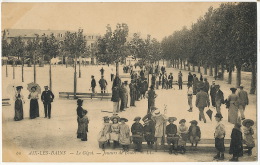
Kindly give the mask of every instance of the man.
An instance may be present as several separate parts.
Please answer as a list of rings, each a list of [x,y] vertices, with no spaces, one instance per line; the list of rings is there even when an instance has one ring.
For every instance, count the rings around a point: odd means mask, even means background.
[[[45,91],[42,92],[41,99],[44,105],[44,109],[45,117],[46,119],[48,115],[49,120],[51,117],[51,102],[53,102],[54,96],[54,95],[48,88],[48,86],[44,86],[45,90]]]
[[[153,86],[155,86],[156,78],[155,74],[152,74],[151,82]]]
[[[250,104],[249,103],[248,95],[246,91],[243,90],[244,86],[242,85],[239,86],[240,90],[238,92],[239,102],[238,102],[240,114],[241,114],[241,119],[244,120],[245,118],[244,112],[245,110],[246,105]]]
[[[172,86],[173,78],[172,73],[170,73],[169,77],[168,75],[169,88],[173,89],[172,88]]]
[[[202,117],[203,120],[205,124],[206,122],[205,116],[204,113],[204,108],[208,106],[208,108],[210,104],[209,99],[209,97],[207,93],[203,91],[204,87],[205,86],[199,86],[200,91],[196,94],[196,106],[199,110],[200,111],[199,116],[199,118],[200,122]]]
[[[220,86],[218,85],[214,86],[216,87],[216,94],[215,99],[216,109],[217,113],[221,114],[221,104],[224,104],[224,97],[223,93],[220,89]]]
[[[101,74],[102,77],[104,75],[104,71],[103,66],[100,70]]]
[[[182,73],[183,72],[179,71],[178,76],[178,80],[179,90],[182,90],[182,82],[183,84],[182,77]]]
[[[214,81],[213,79],[212,84],[210,88],[210,93],[212,105],[214,108],[216,106],[215,103],[216,87],[215,86],[215,79]]]
[[[151,107],[154,107],[155,103],[155,99],[157,96],[157,95],[154,90],[154,86],[152,84],[150,88],[151,89],[147,92],[148,104],[148,114],[151,110]]]
[[[190,86],[191,88],[193,81],[193,74],[192,76],[191,72],[189,72],[188,77],[188,86]]]
[[[136,86],[133,79],[132,81],[131,79],[131,83],[129,84],[130,92],[130,106],[135,106],[135,102],[136,90]]]
[[[204,90],[207,94],[209,90],[209,81],[208,83],[207,78],[204,78],[204,88],[205,86]]]
[[[92,77],[91,83],[92,93],[95,93],[96,82],[94,76],[92,74],[91,79]]]
[[[119,94],[121,101],[120,109],[121,113],[123,111],[125,111],[126,106],[125,108],[126,103],[125,105],[126,101],[126,88],[124,83],[123,82],[120,88],[119,93]]]
[[[101,89],[101,93],[107,93],[105,92],[106,90],[107,82],[104,78],[104,76],[101,76],[101,80],[100,78],[99,83]]]
[[[196,75],[197,74],[193,74],[193,94],[196,95],[197,93],[198,87],[198,83],[199,81]]]
[[[128,81],[124,81],[125,93],[126,98],[125,103],[125,108],[130,108],[126,105],[128,105],[128,93],[129,95],[127,84],[128,86]]]
[[[114,86],[112,89],[112,96],[111,100],[113,103],[113,114],[115,114],[119,112],[119,103],[120,99],[119,92],[119,86]]]

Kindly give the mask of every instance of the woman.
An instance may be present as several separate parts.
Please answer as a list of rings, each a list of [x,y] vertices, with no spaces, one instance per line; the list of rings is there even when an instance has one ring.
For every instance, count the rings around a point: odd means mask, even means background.
[[[228,101],[230,104],[228,114],[228,122],[233,123],[231,124],[236,124],[238,121],[238,96],[235,94],[237,89],[235,88],[230,88],[230,89],[232,92],[232,94],[228,96]]]
[[[39,117],[39,112],[38,97],[39,99],[38,94],[39,94],[36,90],[37,87],[35,86],[31,88],[31,92],[28,97],[29,100],[30,98],[30,119],[36,119],[34,118]]]
[[[83,116],[83,110],[85,109],[82,108],[83,102],[83,100],[79,99],[77,101],[78,108],[77,106],[77,121],[78,125],[77,134],[77,138],[81,138],[80,139],[82,138],[82,134],[80,130],[81,129],[80,126],[81,128],[80,122],[80,118],[84,117]]]
[[[22,94],[21,93],[21,89],[24,87],[20,86],[17,86],[16,89],[17,93],[16,91],[15,98],[15,114],[14,119],[15,121],[19,121],[23,119],[23,108],[24,98]]]

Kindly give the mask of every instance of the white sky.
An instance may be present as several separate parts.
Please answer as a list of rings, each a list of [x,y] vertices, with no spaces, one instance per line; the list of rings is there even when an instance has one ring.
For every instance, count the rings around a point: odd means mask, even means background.
[[[139,32],[144,36],[149,33],[154,37],[160,40],[164,37],[172,34],[175,30],[179,30],[184,26],[188,27],[193,23],[201,16],[203,16],[210,6],[218,7],[220,3],[204,2],[184,2],[182,3],[178,2],[156,3],[113,3],[108,3],[2,3],[2,29],[8,28],[19,29],[40,29],[44,30],[48,29],[57,30],[76,30],[80,27],[83,28],[86,33],[97,33],[104,34],[106,25],[110,24],[114,30],[117,23],[127,23],[129,27],[130,33]]]

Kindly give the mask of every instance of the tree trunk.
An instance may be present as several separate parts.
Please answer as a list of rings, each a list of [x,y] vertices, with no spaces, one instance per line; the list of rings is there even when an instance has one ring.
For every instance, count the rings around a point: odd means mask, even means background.
[[[163,66],[164,64],[164,58],[163,60]]]
[[[183,69],[182,63],[182,59],[180,59],[180,64],[181,64],[180,68]]]
[[[224,72],[225,70],[224,65],[225,64],[221,63],[221,80],[224,80]]]
[[[201,73],[200,63],[198,63],[198,73]]]
[[[36,83],[36,65],[35,58],[35,54],[33,55],[34,63],[34,83]]]
[[[236,84],[237,87],[241,85],[241,66],[236,66],[237,71],[237,75]]]
[[[22,59],[22,82],[24,82],[24,59]]]
[[[195,66],[196,65],[192,64],[192,71],[195,72]]]
[[[52,69],[51,65],[52,65],[50,61],[49,66],[50,64],[49,73],[49,83],[50,89],[52,92]]]
[[[209,72],[209,76],[213,76],[213,69],[212,65],[210,65]]]
[[[204,68],[204,75],[207,75],[207,65],[205,63]]]
[[[215,75],[213,76],[217,78],[218,70],[218,66],[219,65],[215,64],[214,74]]]
[[[13,79],[15,79],[15,60],[13,58]]]
[[[79,58],[79,78],[81,78],[81,58]]]
[[[179,58],[177,61],[177,68],[179,69],[180,68],[179,65]]]
[[[190,71],[190,63],[188,61],[188,71]]]
[[[77,74],[76,70],[77,70],[76,66],[77,62],[76,56],[75,54],[74,67],[74,99],[77,99],[76,95],[77,87]]]
[[[68,66],[68,57],[65,57],[66,69]]]
[[[6,60],[6,77],[8,77],[8,60]]]
[[[232,73],[233,69],[232,65],[229,65],[229,69],[228,80],[228,84],[231,84],[232,82]]]
[[[252,75],[251,84],[250,94],[255,94],[256,88],[256,63],[255,62],[251,62]]]
[[[184,70],[186,70],[185,61],[184,59],[183,64]]]
[[[116,62],[116,76],[119,76],[119,62]]]

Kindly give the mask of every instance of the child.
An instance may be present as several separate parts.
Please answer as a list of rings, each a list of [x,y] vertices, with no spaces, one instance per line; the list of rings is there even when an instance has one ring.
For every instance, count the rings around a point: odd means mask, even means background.
[[[254,134],[254,132],[252,128],[253,124],[254,126],[254,121],[250,119],[247,119],[242,122],[242,123],[244,127],[244,136],[245,144],[247,145],[247,149],[249,149],[245,152],[249,154],[247,155],[250,156],[252,155],[252,150],[254,146],[255,148],[255,144],[254,139],[252,135]]]
[[[193,91],[191,86],[188,86],[187,96],[188,98],[188,103],[189,107],[190,107],[188,111],[191,112],[192,112],[193,107],[192,102],[193,95]]]
[[[193,150],[194,146],[194,142],[195,144],[195,150],[197,147],[197,145],[200,140],[201,136],[201,134],[200,127],[196,125],[199,123],[195,120],[193,120],[189,123],[191,123],[191,127],[190,125],[188,133],[191,144],[191,147]]]
[[[119,142],[122,146],[123,147],[123,151],[127,151],[129,150],[130,140],[130,131],[129,126],[124,123],[128,121],[126,118],[120,118],[121,125],[120,123],[119,128]]]
[[[79,99],[77,101],[78,108],[77,106],[77,117],[78,127],[77,134],[77,138],[81,139],[82,136],[80,132],[80,121],[79,123],[80,118],[84,117],[82,116],[83,110],[82,106],[83,104],[83,100]]]
[[[167,144],[168,142],[169,150],[169,154],[172,154],[174,149],[174,147],[177,142],[176,138],[177,132],[177,126],[174,124],[172,123],[178,119],[175,117],[169,117],[168,121],[170,124],[166,126]],[[177,154],[176,151],[175,154]]]
[[[229,154],[233,154],[232,160],[231,158],[230,161],[238,161],[238,157],[243,153],[243,146],[242,141],[243,141],[241,129],[239,128],[241,128],[241,124],[237,123],[236,123],[232,131],[231,136],[231,140]]]
[[[110,143],[109,141],[110,137],[110,134],[109,134],[111,131],[111,124],[109,122],[110,118],[107,116],[105,116],[104,118],[103,116],[104,122],[103,126],[99,134],[99,136],[98,140],[101,148],[104,149],[105,149],[105,148],[106,143],[109,147]]]
[[[141,117],[135,117],[134,119],[135,123],[132,125],[131,129],[133,140],[134,145],[135,143],[135,151],[142,152],[142,145],[143,131],[143,127],[141,123],[139,123],[141,119]]]
[[[179,124],[178,131],[179,136],[180,134],[180,139],[178,143],[179,145],[179,149],[183,155],[186,151],[186,150],[185,146],[186,148],[186,143],[188,136],[188,127],[185,125],[186,121],[185,119],[181,119],[179,122],[180,126]]]
[[[110,118],[113,123],[111,126],[110,140],[114,141],[113,142],[113,147],[114,149],[119,146],[119,126],[118,122],[120,118],[119,116],[115,115],[114,115]]]
[[[82,136],[81,139],[83,141],[87,141],[88,124],[89,122],[87,115],[86,117],[87,111],[88,110],[83,110],[83,116],[84,117],[80,118],[79,122],[80,120],[81,130],[80,132]]]
[[[217,155],[213,158],[215,159],[224,160],[224,154],[225,148],[224,143],[225,131],[225,127],[221,122],[221,121],[223,117],[220,113],[217,113],[215,116],[216,122],[217,120],[217,124],[216,126],[214,135],[215,141],[215,147],[218,151]]]
[[[148,118],[143,118],[144,124],[143,130],[144,132],[144,139],[146,140],[148,147],[149,148],[153,148],[153,146],[155,139],[155,125],[153,121],[147,117]]]

